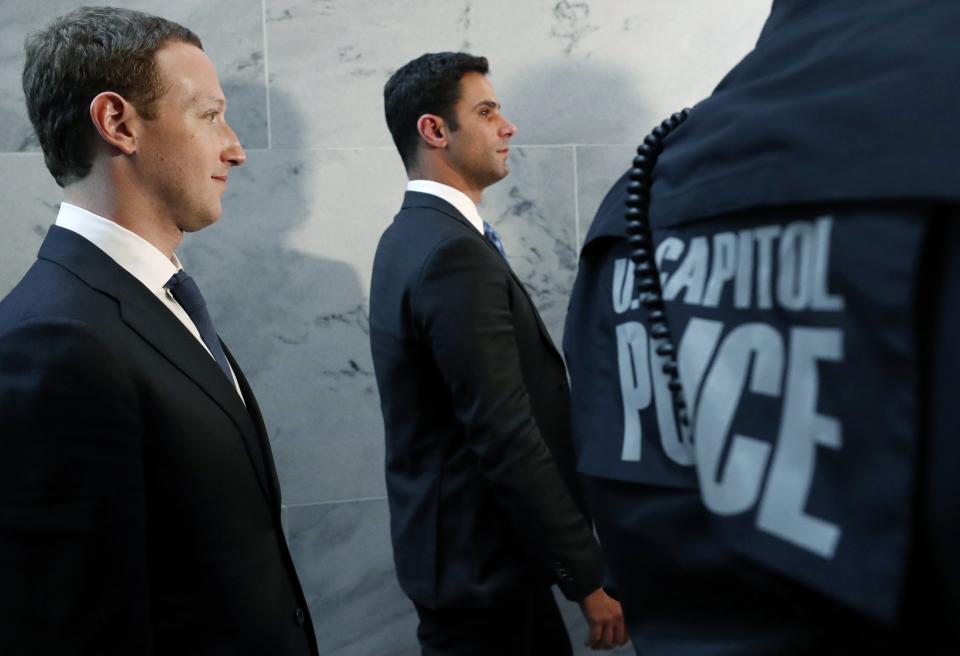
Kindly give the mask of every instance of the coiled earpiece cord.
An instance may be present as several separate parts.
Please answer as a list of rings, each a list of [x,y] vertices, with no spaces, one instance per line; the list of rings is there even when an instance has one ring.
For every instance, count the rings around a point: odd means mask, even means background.
[[[689,417],[679,376],[676,348],[670,334],[665,312],[664,300],[656,264],[649,220],[650,196],[653,169],[662,150],[664,140],[672,131],[686,120],[690,110],[684,109],[666,119],[649,133],[638,147],[629,176],[628,194],[626,200],[626,214],[628,243],[631,249],[630,256],[634,269],[634,282],[650,328],[650,335],[657,354],[667,361],[661,367],[667,376],[677,421],[684,427],[689,427]]]

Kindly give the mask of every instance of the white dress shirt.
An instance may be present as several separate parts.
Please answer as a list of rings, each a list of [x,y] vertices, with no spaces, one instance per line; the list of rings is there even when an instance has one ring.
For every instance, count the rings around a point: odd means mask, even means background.
[[[164,286],[182,267],[175,253],[169,260],[161,251],[138,235],[105,218],[66,202],[62,202],[55,224],[80,235],[102,251],[142,284],[163,303],[194,337],[207,352],[213,357],[195,325],[186,312]],[[238,394],[243,398],[235,375],[231,367],[232,382]]]
[[[479,215],[476,205],[468,196],[459,190],[444,184],[435,181],[418,179],[409,181],[406,188],[409,191],[420,192],[436,196],[450,203],[478,230],[480,234],[484,235],[483,219]]]

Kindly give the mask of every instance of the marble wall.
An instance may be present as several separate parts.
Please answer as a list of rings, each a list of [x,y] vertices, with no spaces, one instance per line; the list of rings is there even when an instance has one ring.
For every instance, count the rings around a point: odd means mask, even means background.
[[[399,206],[406,177],[382,119],[382,85],[398,66],[426,51],[467,50],[490,58],[492,81],[506,113],[518,126],[510,176],[486,192],[480,210],[501,234],[511,263],[527,284],[556,340],[560,339],[567,297],[575,275],[578,246],[606,189],[628,165],[634,145],[662,117],[707,95],[723,74],[753,45],[771,0],[393,0],[137,0],[116,3],[166,16],[195,29],[218,68],[230,104],[229,117],[248,152],[248,163],[232,175],[221,222],[186,240],[178,255],[202,284],[216,323],[252,381],[268,423],[285,498],[285,525],[311,605],[323,654],[358,656],[417,654],[414,611],[395,583],[390,553],[383,470],[383,431],[367,338],[367,292],[375,243]],[[0,296],[25,272],[55,214],[61,193],[47,173],[26,116],[20,83],[23,36],[76,4],[65,0],[4,0],[0,5],[0,199]],[[575,606],[563,603],[575,645],[586,633]]]

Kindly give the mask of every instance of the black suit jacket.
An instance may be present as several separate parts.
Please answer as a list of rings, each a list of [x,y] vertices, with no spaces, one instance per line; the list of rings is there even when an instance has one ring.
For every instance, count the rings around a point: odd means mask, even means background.
[[[370,303],[371,346],[386,430],[386,473],[395,561],[401,586],[414,601],[432,608],[485,605],[517,586],[554,579],[568,598],[579,600],[601,585],[600,551],[587,522],[576,477],[569,431],[569,396],[564,365],[523,286],[490,243],[450,204],[429,194],[407,192],[401,211],[381,238],[374,262]]]
[[[306,604],[281,528],[279,489],[266,433],[255,399],[236,362],[229,356],[246,401],[246,407],[212,358],[166,307],[143,285],[88,241],[71,231],[52,226],[33,267],[0,306],[0,654],[315,654],[316,644]]]

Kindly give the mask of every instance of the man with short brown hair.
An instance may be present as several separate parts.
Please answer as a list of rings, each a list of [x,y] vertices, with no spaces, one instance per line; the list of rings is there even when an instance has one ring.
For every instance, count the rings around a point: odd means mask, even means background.
[[[31,269],[0,305],[0,619],[0,654],[269,654],[307,656],[318,652],[306,604],[281,528],[279,487],[264,426],[255,398],[235,360],[218,337],[196,282],[182,269],[174,251],[185,233],[201,229],[218,220],[229,171],[245,161],[244,151],[225,118],[226,101],[213,66],[196,35],[171,21],[129,10],[99,7],[72,11],[27,40],[23,83],[29,112],[50,171],[64,191],[64,201]]]

